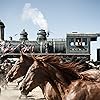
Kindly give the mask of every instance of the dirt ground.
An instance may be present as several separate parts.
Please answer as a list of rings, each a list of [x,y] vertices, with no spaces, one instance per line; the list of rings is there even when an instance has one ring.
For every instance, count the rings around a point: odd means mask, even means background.
[[[17,89],[19,88],[15,86],[17,85],[16,82],[12,82],[14,83],[9,83],[7,89],[1,88],[0,100],[41,100],[45,100],[41,90],[39,87],[35,88],[32,92],[29,93],[27,98],[26,99],[23,95],[21,98],[22,99],[19,99],[20,94],[20,90]]]

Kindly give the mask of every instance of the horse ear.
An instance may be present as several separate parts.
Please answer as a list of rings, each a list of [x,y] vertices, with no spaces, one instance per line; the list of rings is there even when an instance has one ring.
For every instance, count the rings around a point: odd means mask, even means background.
[[[20,58],[19,58],[22,62],[23,60],[24,56],[23,58],[23,53],[24,52],[20,51]]]
[[[24,53],[21,49],[20,54],[23,58],[24,54]]]
[[[20,51],[20,57],[23,59],[27,58],[27,55],[22,51]]]
[[[35,56],[32,55],[33,60],[35,61],[36,60]]]

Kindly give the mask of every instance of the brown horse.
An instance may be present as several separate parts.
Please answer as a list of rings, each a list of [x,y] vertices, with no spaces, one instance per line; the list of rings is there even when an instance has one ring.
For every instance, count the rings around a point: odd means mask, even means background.
[[[42,60],[41,61],[35,58],[33,65],[30,67],[24,79],[20,88],[21,92],[23,93],[27,93],[27,91],[30,91],[31,87],[34,88],[40,85],[40,84],[48,81],[52,86],[56,92],[58,97],[58,99],[56,100],[99,100],[100,96],[100,83],[98,82],[93,81],[89,79],[84,78],[86,79],[84,80],[83,76],[81,77],[82,76],[78,74],[73,70],[64,66],[60,65],[61,64],[54,66],[56,65],[52,65],[52,64]],[[63,72],[66,72],[66,74],[63,74]]]
[[[21,51],[21,55],[18,61],[16,61],[16,62],[9,72],[7,73],[6,78],[9,82],[11,82],[16,79],[22,76],[26,75],[27,72],[29,68],[33,63],[34,61],[32,57],[33,56],[29,56],[22,52]],[[80,62],[82,63],[84,64],[79,64],[81,63],[79,62],[71,61],[73,62],[68,62],[64,63],[65,65],[69,67],[74,64],[74,68],[73,66],[72,69],[77,71],[80,72],[84,71],[85,70],[89,69],[88,64],[87,66],[85,62]],[[57,63],[58,65],[59,62],[63,62],[61,58],[56,56],[55,57],[54,56],[52,60],[52,56],[44,56],[40,57],[36,57],[37,59],[46,61],[47,62],[51,62],[52,65],[52,62],[55,62],[55,65]]]
[[[14,65],[7,74],[6,77],[7,81],[11,82],[18,78],[23,76],[26,75],[27,72],[29,68],[33,63],[34,61],[31,55],[29,56],[22,52],[21,53],[19,60],[16,61]],[[46,56],[47,57],[44,56],[42,57],[36,57],[39,59],[45,59],[48,57]],[[56,61],[58,60],[57,58]],[[50,58],[50,57],[49,56],[49,58]]]
[[[58,96],[56,94],[54,90],[49,83],[45,82],[43,84],[43,82],[39,85],[42,90],[45,97],[46,99],[47,97],[47,100],[50,100],[48,99],[52,100],[58,100]],[[54,63],[55,65],[61,62],[63,62],[61,58],[57,56],[44,56],[40,57],[37,57],[35,58],[41,61],[41,60],[44,61],[49,62],[53,65]],[[80,71],[81,69],[81,71],[85,69],[86,69],[87,65],[86,67],[85,64],[81,64],[80,66],[80,62],[76,63],[78,62],[69,62],[71,63],[67,62],[69,63],[64,63],[62,64],[66,64],[64,65],[69,67],[71,65],[75,65],[71,68],[77,71]],[[35,88],[34,87],[30,87],[30,90],[26,92],[27,93],[23,93],[26,95],[30,92],[29,91],[31,91]],[[22,62],[25,62],[28,58],[27,56],[27,59]],[[34,63],[34,60],[33,61]]]
[[[18,61],[17,60],[14,66],[13,66],[6,76],[7,81],[11,82],[18,78],[23,76],[26,75],[27,72],[29,68],[33,63],[34,61],[32,57],[33,56],[28,56],[22,52],[21,51],[21,55]],[[54,91],[49,83],[45,82],[46,83],[43,83],[39,85],[42,90],[43,94],[44,94],[45,98],[48,98],[48,100],[50,99],[54,100],[57,99],[56,93]],[[41,58],[42,59],[46,58],[45,59],[47,58],[44,56],[42,57],[37,57],[39,60]],[[48,90],[48,94],[47,92],[45,94],[45,90],[46,91]],[[58,60],[57,58],[56,61]]]
[[[8,80],[11,81],[12,81],[26,74],[27,71],[30,66],[33,62],[33,60],[31,56],[30,57],[22,53],[21,52],[21,56],[19,60],[19,61],[16,62],[14,66],[9,72],[7,75]],[[57,98],[55,91],[54,93],[53,90],[50,84],[48,83],[49,84],[44,83],[43,82],[41,86],[40,84],[40,86],[43,91],[43,92],[46,96],[44,97],[49,98],[51,99],[52,97],[53,99],[54,100]],[[53,58],[52,60],[52,56],[47,57],[49,56],[44,56],[42,57],[37,57],[37,59],[43,60],[48,62],[52,62],[50,63],[55,62],[56,63],[60,62],[59,57],[55,57],[55,59]],[[75,64],[74,63],[74,67],[75,65],[77,66],[73,69],[77,68],[75,69],[79,68],[78,69],[80,68],[82,71],[84,68],[87,69],[85,67],[87,66],[83,67],[82,68],[82,64],[81,67],[76,67],[79,66],[79,62]],[[50,90],[48,92],[48,94],[46,90]],[[69,65],[70,65],[73,63],[71,62]]]
[[[24,55],[26,54],[21,53],[21,57],[20,55],[19,61],[18,59],[16,62],[9,72],[7,73],[6,77],[7,81],[11,82],[20,77],[25,75],[27,72],[30,66],[32,65],[33,61],[32,57],[30,56]]]

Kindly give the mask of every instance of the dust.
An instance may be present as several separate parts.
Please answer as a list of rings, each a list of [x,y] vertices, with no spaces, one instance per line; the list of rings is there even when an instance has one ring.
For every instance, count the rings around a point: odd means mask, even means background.
[[[17,84],[14,82],[12,83],[8,83],[8,87],[6,89],[2,87],[0,87],[1,90],[0,99],[1,100],[45,100],[44,95],[43,97],[42,90],[38,87],[33,90],[33,91],[28,94],[27,98],[23,96],[22,95],[21,99],[19,99],[19,98],[21,94],[20,95],[20,90],[19,90],[17,86],[16,88]]]

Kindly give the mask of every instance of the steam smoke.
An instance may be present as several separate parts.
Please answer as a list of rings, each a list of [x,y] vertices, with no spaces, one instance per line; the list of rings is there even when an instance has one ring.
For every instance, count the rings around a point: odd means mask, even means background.
[[[43,30],[48,31],[48,25],[47,20],[46,20],[41,12],[42,11],[40,11],[36,8],[32,8],[30,3],[26,3],[23,9],[22,18],[23,20],[30,19],[31,19],[34,24],[39,26],[40,29],[45,29]]]

